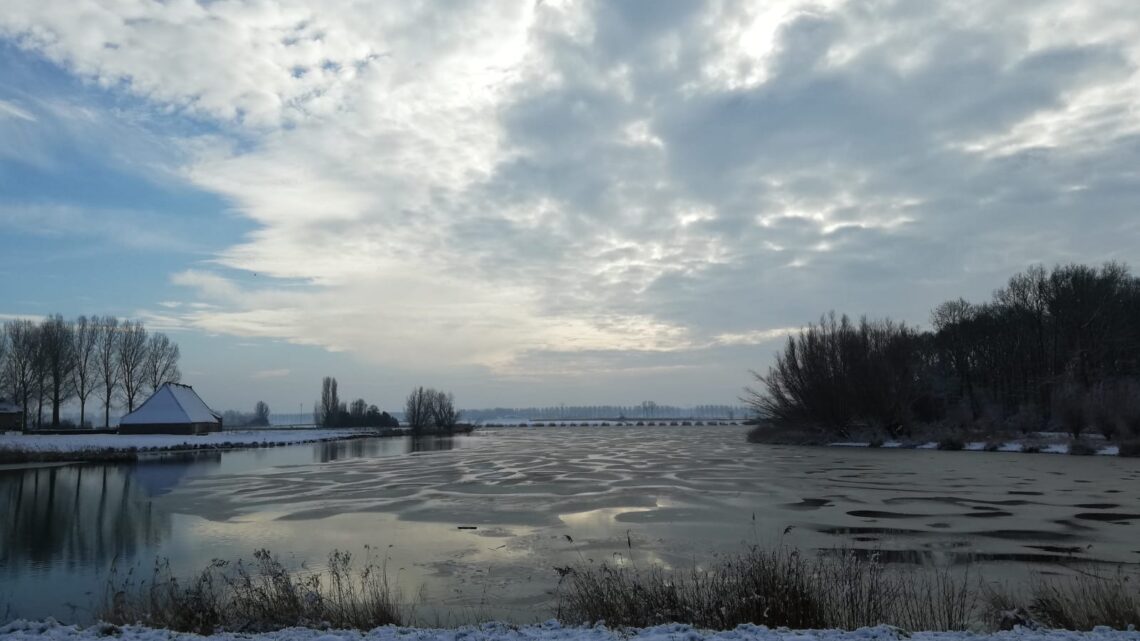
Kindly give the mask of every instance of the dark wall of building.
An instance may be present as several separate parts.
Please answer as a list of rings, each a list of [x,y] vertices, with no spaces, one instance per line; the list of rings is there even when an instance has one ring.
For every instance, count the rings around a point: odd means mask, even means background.
[[[120,425],[118,434],[159,434],[182,435],[195,435],[221,431],[221,422],[214,423],[193,423],[171,424],[140,424]]]

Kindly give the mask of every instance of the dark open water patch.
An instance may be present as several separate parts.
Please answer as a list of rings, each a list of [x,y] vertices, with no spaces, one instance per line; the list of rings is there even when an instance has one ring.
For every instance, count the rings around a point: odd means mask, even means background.
[[[973,518],[1007,517],[1013,516],[1013,514],[1009,512],[998,510],[986,510],[984,511],[980,511],[963,514],[962,516]]]
[[[905,519],[928,518],[935,515],[925,514],[902,513],[876,510],[854,510],[846,512],[848,515],[863,518],[888,519]]]
[[[1074,518],[1082,520],[1113,522],[1120,522],[1140,519],[1140,514],[1126,513],[1102,512],[1090,512],[1086,513],[1077,513]]]
[[[1084,503],[1082,504],[1075,504],[1074,507],[1085,509],[1090,509],[1103,510],[1119,508],[1120,504],[1110,503]]]
[[[818,510],[816,509],[833,505],[830,500],[822,498],[806,498],[797,503],[791,503],[782,505],[782,507],[789,509],[803,511]]]
[[[1025,547],[1055,554],[1078,554],[1082,553],[1087,549],[1079,546],[1061,546],[1039,545],[1026,545]]]
[[[895,528],[863,527],[844,527],[840,526],[832,527],[825,526],[816,529],[816,531],[825,534],[838,536],[867,535],[908,536],[927,534],[924,531],[918,530]]]

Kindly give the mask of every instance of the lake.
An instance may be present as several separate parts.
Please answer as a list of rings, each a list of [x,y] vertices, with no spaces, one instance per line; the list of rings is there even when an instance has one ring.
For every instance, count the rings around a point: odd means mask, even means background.
[[[425,623],[453,624],[491,617],[526,622],[551,618],[559,565],[592,560],[683,567],[750,544],[787,544],[814,551],[856,546],[895,563],[978,563],[987,580],[1020,580],[1032,572],[1063,572],[1072,563],[1140,563],[1140,459],[1033,454],[765,446],[745,443],[745,427],[486,428],[473,435],[442,439],[372,439],[270,448],[149,456],[132,465],[67,465],[0,470],[0,615],[85,621],[103,594],[110,567],[147,573],[157,557],[167,558],[178,573],[201,570],[214,558],[235,559],[267,547],[292,566],[319,567],[334,548],[389,558],[388,568]]]

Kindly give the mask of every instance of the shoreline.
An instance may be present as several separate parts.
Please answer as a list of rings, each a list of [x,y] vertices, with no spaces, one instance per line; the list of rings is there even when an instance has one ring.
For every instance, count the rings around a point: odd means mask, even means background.
[[[805,447],[854,448],[902,450],[925,450],[1068,455],[1079,456],[1105,456],[1134,458],[1140,455],[1135,449],[1136,440],[1108,441],[1098,434],[1089,434],[1076,439],[1067,434],[1058,432],[1036,432],[1026,435],[1007,435],[983,437],[979,435],[963,436],[952,435],[939,437],[897,439],[869,438],[863,434],[843,440],[835,440],[826,436],[801,430],[773,428],[761,426],[748,431],[747,440],[750,444]]]
[[[140,455],[279,447],[370,438],[388,438],[412,436],[408,428],[385,428],[373,431],[362,431],[358,428],[328,429],[293,429],[284,430],[240,430],[216,432],[200,435],[137,435],[93,434],[41,435],[9,432],[0,434],[0,471],[44,464],[138,462]]]

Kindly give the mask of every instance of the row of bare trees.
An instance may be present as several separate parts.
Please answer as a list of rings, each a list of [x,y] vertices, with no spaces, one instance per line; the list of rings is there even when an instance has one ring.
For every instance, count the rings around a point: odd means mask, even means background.
[[[1140,281],[1123,264],[1109,263],[1099,268],[1080,265],[1057,266],[1050,271],[1038,266],[1015,276],[986,303],[971,303],[961,299],[940,304],[932,313],[933,331],[921,331],[890,321],[851,321],[833,314],[791,336],[767,374],[756,374],[758,389],[750,389],[746,399],[755,411],[777,423],[816,426],[843,435],[855,424],[882,425],[893,437],[915,423],[1008,424],[1024,431],[1056,425],[1078,434],[1095,416],[1106,436],[1128,430],[1139,420],[1140,404],[1135,397],[1140,389]]]
[[[0,335],[0,390],[24,411],[24,429],[44,426],[44,409],[50,407],[50,426],[61,426],[61,410],[68,402],[78,402],[80,426],[87,424],[87,405],[91,399],[100,401],[103,407],[103,425],[109,428],[111,409],[121,404],[129,413],[148,394],[166,382],[178,382],[182,376],[178,367],[180,352],[178,345],[162,332],[149,332],[140,321],[120,320],[113,316],[82,316],[70,321],[57,313],[38,322],[27,319],[7,320]]]
[[[399,427],[399,421],[388,413],[379,409],[376,405],[370,405],[361,397],[349,403],[340,401],[336,377],[325,377],[322,381],[321,398],[314,405],[314,423],[326,427]]]

